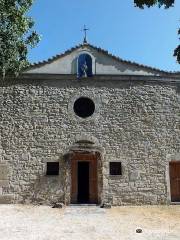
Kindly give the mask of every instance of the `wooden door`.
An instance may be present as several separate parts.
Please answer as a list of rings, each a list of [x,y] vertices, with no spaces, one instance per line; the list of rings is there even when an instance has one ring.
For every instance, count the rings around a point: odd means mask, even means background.
[[[71,161],[71,203],[78,203],[78,162],[89,162],[89,199],[88,203],[92,203],[90,204],[96,203],[97,205],[98,201],[98,190],[97,171],[97,159],[96,155],[92,154],[82,154],[78,153],[74,155]]]
[[[180,202],[180,162],[170,162],[170,180],[171,196],[171,201],[174,202]]]
[[[71,203],[77,203],[78,195],[78,190],[77,175],[77,170],[78,168],[77,161],[73,160],[71,160]]]
[[[90,163],[90,181],[89,179],[90,183],[90,197],[89,199],[90,203],[97,203],[98,199],[96,198],[98,198],[97,193],[98,190],[97,185],[97,159],[93,159],[95,160],[91,160]]]

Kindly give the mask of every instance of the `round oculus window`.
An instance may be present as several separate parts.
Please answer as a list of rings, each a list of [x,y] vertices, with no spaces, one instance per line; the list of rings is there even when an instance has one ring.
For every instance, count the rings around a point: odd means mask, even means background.
[[[86,118],[91,116],[91,114],[92,116],[95,110],[95,105],[93,101],[89,98],[85,97],[81,97],[77,99],[74,103],[74,111],[76,115],[82,118]]]

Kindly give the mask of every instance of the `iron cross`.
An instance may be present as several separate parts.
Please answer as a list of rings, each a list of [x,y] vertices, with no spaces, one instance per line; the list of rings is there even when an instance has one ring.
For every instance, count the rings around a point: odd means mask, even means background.
[[[83,43],[87,43],[87,31],[90,29],[86,28],[86,25],[84,25],[84,30],[83,28],[84,34],[84,39]]]

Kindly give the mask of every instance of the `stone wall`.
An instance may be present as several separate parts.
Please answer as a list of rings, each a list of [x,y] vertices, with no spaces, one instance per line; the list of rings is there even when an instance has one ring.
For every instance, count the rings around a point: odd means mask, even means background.
[[[7,167],[9,171],[0,172],[0,198],[17,203],[44,203],[49,204],[57,201],[70,202],[70,164],[64,157],[79,137],[82,141],[85,135],[97,140],[99,144],[104,150],[102,161],[103,182],[101,202],[109,202],[114,205],[139,204],[166,204],[169,200],[168,196],[166,171],[169,160],[167,156],[178,152],[180,131],[179,126],[179,101],[178,88],[176,84],[130,81],[106,81],[93,79],[71,80],[26,80],[13,82],[6,84],[1,84],[0,89],[0,164]],[[73,103],[80,96],[87,96],[95,102],[96,110],[92,117],[82,119],[76,116],[73,110]],[[59,176],[46,176],[46,164],[50,161],[60,161],[60,171]],[[122,161],[122,176],[113,176],[109,175],[109,161]]]

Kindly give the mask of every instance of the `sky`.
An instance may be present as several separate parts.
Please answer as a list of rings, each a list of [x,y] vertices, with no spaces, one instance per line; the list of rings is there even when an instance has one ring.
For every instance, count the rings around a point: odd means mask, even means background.
[[[41,41],[35,48],[30,50],[29,57],[30,62],[36,62],[46,60],[54,55],[59,54],[83,42],[83,28],[84,24],[90,29],[88,32],[88,42],[93,45],[107,50],[114,55],[126,60],[168,71],[180,71],[180,66],[173,55],[173,51],[179,43],[177,32],[180,25],[180,0],[175,0],[175,6],[167,10],[161,9],[157,7],[142,10],[134,6],[133,0],[35,0],[33,5],[28,15],[34,19],[35,23],[34,29],[41,35]]]

